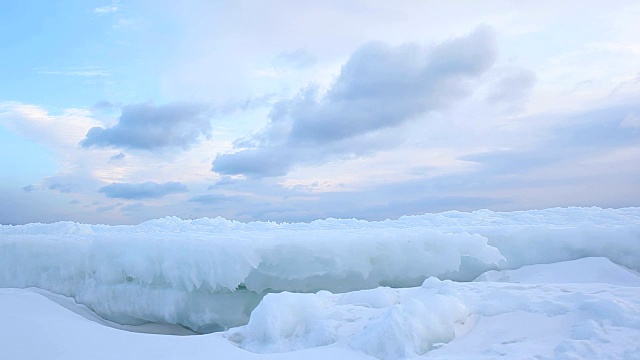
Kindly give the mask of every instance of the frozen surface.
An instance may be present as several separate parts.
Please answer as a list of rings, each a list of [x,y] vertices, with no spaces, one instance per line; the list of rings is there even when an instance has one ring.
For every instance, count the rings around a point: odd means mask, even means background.
[[[494,272],[480,277],[486,279],[494,277],[504,282],[473,282],[461,283],[428,278],[421,287],[401,289],[380,288],[333,295],[327,292],[312,294],[269,294],[253,313],[248,324],[228,331],[225,337],[248,350],[258,352],[283,352],[336,343],[380,359],[397,359],[429,354],[429,358],[492,358],[503,356],[534,358],[561,359],[631,359],[640,354],[640,277],[602,258],[593,258],[548,265],[529,266],[513,271]],[[540,283],[537,274],[544,274],[545,283]]]
[[[40,294],[25,289],[0,289],[0,359],[95,360],[131,359],[144,360],[193,360],[230,359],[237,360],[276,359],[297,360],[302,358],[309,360],[332,359],[370,359],[372,358],[347,348],[338,347],[314,349],[285,354],[256,354],[242,350],[232,345],[219,334],[211,334],[195,336],[172,336],[123,331],[102,325],[64,308]]]
[[[471,281],[487,270],[519,268],[524,265],[550,263],[587,257],[605,257],[615,263],[634,270],[640,270],[640,209],[569,208],[507,213],[499,213],[486,210],[469,213],[452,212],[409,217],[379,222],[329,219],[307,223],[281,224],[260,222],[242,223],[217,219],[182,220],[175,218],[156,219],[136,226],[86,225],[66,222],[17,226],[0,226],[0,287],[36,287],[73,298],[106,319],[122,324],[137,325],[149,322],[181,325],[198,332],[210,332],[247,324],[252,311],[266,294],[281,291],[311,293],[324,290],[336,293],[387,286],[395,288],[418,286],[429,277],[462,281]],[[401,305],[389,319],[401,319],[409,308],[420,312],[421,304]],[[365,299],[362,295],[352,294],[361,301],[378,301],[372,308],[383,306],[385,298]],[[317,334],[310,340],[314,345],[329,341],[328,335]],[[444,334],[433,341],[440,341],[451,335]],[[310,307],[309,320],[315,316]]]
[[[640,352],[640,286],[627,275],[638,276],[600,257],[553,264],[528,266],[514,271],[508,270],[490,274],[501,281],[452,282],[429,277],[420,287],[395,289],[386,287],[335,294],[325,291],[304,294],[285,292],[267,295],[252,314],[248,324],[225,332],[196,336],[179,336],[144,334],[119,330],[105,325],[80,304],[74,307],[69,299],[65,307],[56,304],[65,301],[62,297],[35,289],[0,289],[0,359],[106,359],[127,358],[160,360],[167,359],[400,359],[420,357],[432,359],[637,359]],[[539,283],[534,274],[544,273],[546,283]],[[597,267],[584,267],[594,263]]]
[[[514,270],[492,271],[488,271],[477,278],[475,281],[500,282],[509,282],[533,284],[556,283],[596,283],[611,284],[625,286],[640,287],[640,277],[637,272],[612,263],[608,258],[600,257],[591,257],[549,265],[541,264],[527,266]]]

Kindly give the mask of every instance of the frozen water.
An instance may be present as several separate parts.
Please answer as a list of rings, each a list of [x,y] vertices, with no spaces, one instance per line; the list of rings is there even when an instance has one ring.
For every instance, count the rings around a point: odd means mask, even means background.
[[[615,263],[636,270],[640,270],[640,209],[567,208],[524,212],[500,213],[486,210],[469,213],[451,212],[408,217],[378,222],[330,219],[308,223],[280,224],[265,222],[242,223],[220,219],[182,220],[170,217],[132,226],[85,225],[67,222],[16,226],[0,226],[0,287],[36,287],[74,298],[104,318],[123,324],[135,325],[150,322],[182,325],[199,332],[210,332],[247,324],[252,311],[266,294],[273,292],[314,292],[325,290],[334,293],[389,286],[395,288],[417,286],[429,277],[462,281],[471,281],[487,270],[514,269],[524,265],[550,263],[587,257],[605,257]],[[375,291],[367,295],[352,294],[352,306],[358,303],[370,309],[381,309],[396,301],[392,294]],[[420,307],[415,305],[401,305],[389,319],[400,319],[406,306]]]
[[[0,227],[0,286],[31,289],[0,289],[0,358],[99,359],[123,358],[176,359],[232,358],[237,359],[398,359],[422,356],[439,359],[492,359],[497,357],[552,359],[636,359],[640,348],[640,208],[617,209],[573,208],[507,213],[480,211],[469,213],[448,212],[376,222],[331,219],[304,224],[240,223],[217,218],[186,221],[170,217],[132,226],[83,225],[69,222]],[[178,325],[200,332],[224,331],[197,337],[130,333],[118,330],[184,335],[193,333]]]
[[[335,295],[325,292],[315,294],[271,294],[256,308],[248,324],[228,331],[225,337],[248,350],[258,352],[275,352],[290,351],[336,343],[381,359],[409,358],[429,353],[429,358],[492,358],[509,355],[513,358],[551,358],[634,359],[640,346],[640,278],[601,257],[554,264],[529,266],[513,271],[501,271],[483,275],[484,282],[460,283],[429,278],[419,288],[364,290]],[[545,274],[546,284],[538,283],[540,279],[532,276],[539,273]],[[485,281],[494,276],[503,282]]]

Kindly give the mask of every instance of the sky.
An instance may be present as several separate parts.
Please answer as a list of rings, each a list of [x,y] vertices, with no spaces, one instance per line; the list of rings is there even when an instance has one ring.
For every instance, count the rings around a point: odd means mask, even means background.
[[[0,224],[65,221],[112,224],[133,224],[164,216],[185,218],[220,217],[243,221],[310,221],[327,217],[378,220],[431,212],[486,209],[506,211],[573,206],[623,207],[640,205],[640,37],[640,5],[635,1],[359,1],[162,1],[29,0],[3,3],[0,20]]]

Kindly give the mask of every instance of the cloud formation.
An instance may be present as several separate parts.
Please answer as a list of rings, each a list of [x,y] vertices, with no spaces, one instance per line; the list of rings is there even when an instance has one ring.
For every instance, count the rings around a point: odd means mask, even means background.
[[[73,184],[56,182],[52,182],[48,187],[49,190],[56,190],[61,192],[62,193],[71,193],[76,191],[77,190],[77,186]]]
[[[226,175],[273,176],[285,175],[296,164],[324,161],[335,156],[348,156],[381,148],[367,143],[380,141],[369,136],[379,130],[397,127],[425,113],[445,108],[469,94],[469,82],[484,73],[493,65],[496,55],[493,32],[488,27],[479,27],[469,35],[447,41],[430,48],[411,43],[393,47],[379,42],[369,43],[356,50],[342,68],[339,76],[329,90],[321,96],[316,87],[310,87],[302,90],[297,97],[277,102],[271,110],[269,123],[251,138],[236,140],[237,153],[219,154],[213,162],[213,171]]]
[[[117,11],[120,9],[116,6],[114,5],[106,5],[108,6],[104,6],[96,8],[92,11],[95,13],[101,15],[118,12]]]
[[[203,195],[196,195],[189,199],[189,202],[201,203],[206,205],[211,204],[217,204],[222,202],[235,201],[241,197],[235,196],[230,196],[219,194],[205,194]]]
[[[109,162],[115,162],[121,160],[122,160],[127,156],[122,152],[120,152],[113,155],[109,158]]]
[[[514,185],[520,185],[527,181],[526,176],[538,172],[551,180],[552,175],[551,168],[563,169],[578,164],[586,164],[590,158],[594,158],[605,154],[635,147],[640,143],[640,132],[630,131],[624,125],[624,121],[636,111],[640,110],[640,106],[636,104],[623,104],[594,109],[584,110],[576,113],[557,115],[557,123],[547,129],[547,135],[529,144],[525,143],[506,150],[502,150],[473,154],[460,157],[460,160],[475,162],[482,166],[473,174],[478,179],[495,179],[503,175]],[[535,121],[539,119],[533,118],[528,120]],[[590,172],[598,172],[595,168]],[[612,169],[614,164],[608,164]],[[517,178],[509,177],[521,176]]]
[[[499,103],[508,103],[524,99],[528,97],[537,81],[536,74],[529,70],[525,69],[510,69],[501,74],[501,75],[486,98],[488,102],[492,104]]]
[[[114,183],[103,187],[99,189],[99,193],[104,193],[108,198],[131,199],[137,199],[160,198],[172,194],[187,192],[188,190],[187,186],[179,182],[168,182],[159,184],[159,183],[150,181],[143,183]]]
[[[298,69],[310,66],[316,62],[315,57],[311,54],[304,48],[300,48],[290,52],[284,52],[277,56],[274,62],[277,67],[292,67]]]
[[[124,106],[118,124],[110,128],[94,127],[90,129],[80,144],[84,147],[112,147],[151,150],[155,150],[170,147],[180,147],[186,149],[198,142],[203,138],[208,138],[211,133],[211,127],[210,120],[204,115],[205,109],[202,105],[187,103],[176,103],[159,106],[145,103]]]
[[[114,104],[108,101],[104,100],[103,101],[99,101],[95,103],[90,108],[94,111],[108,111],[112,110],[115,106]]]

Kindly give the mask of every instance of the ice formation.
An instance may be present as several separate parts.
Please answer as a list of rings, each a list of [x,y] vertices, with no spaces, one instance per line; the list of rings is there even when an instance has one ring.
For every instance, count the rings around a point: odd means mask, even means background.
[[[528,266],[517,270],[492,272],[481,277],[482,281],[461,283],[429,277],[420,287],[403,289],[379,288],[334,295],[325,291],[314,294],[268,294],[253,313],[247,325],[229,330],[225,336],[243,348],[258,353],[291,351],[338,343],[382,360],[408,358],[429,353],[429,357],[451,359],[457,350],[462,358],[467,346],[485,347],[482,351],[468,353],[469,358],[493,358],[505,355],[526,338],[547,343],[535,350],[549,358],[561,359],[586,358],[609,359],[613,358],[632,359],[640,352],[640,276],[616,265],[606,258],[586,258],[557,264]],[[499,323],[509,318],[509,329],[485,329],[480,322],[495,321]],[[481,344],[472,345],[473,338],[466,335],[475,327],[478,335],[487,330],[492,335],[483,337]],[[511,358],[534,357],[531,353],[517,355],[511,351]],[[461,344],[452,344],[456,350],[442,346],[455,340]],[[500,282],[486,280],[496,276]]]
[[[338,294],[328,292],[268,294],[253,312],[247,325],[220,332],[198,336],[172,336],[127,332],[104,326],[105,322],[71,299],[36,289],[0,289],[0,359],[39,359],[64,360],[128,358],[162,360],[202,360],[215,358],[241,360],[279,359],[286,360],[302,359],[311,360],[337,359],[390,360],[423,357],[431,359],[598,359],[635,360],[640,352],[640,274],[600,257],[550,264],[525,266],[516,270],[493,271],[483,274],[477,281],[460,283],[430,277],[416,288],[397,288],[381,287]],[[140,332],[162,332],[166,329],[146,326],[114,326]]]
[[[640,270],[640,208],[612,209],[570,208],[522,212],[500,213],[486,210],[470,213],[448,212],[376,222],[329,219],[307,223],[281,224],[260,222],[242,223],[219,219],[182,220],[175,218],[164,218],[133,226],[86,225],[66,222],[17,226],[0,226],[0,287],[35,287],[72,297],[105,318],[123,324],[152,322],[182,325],[199,332],[209,332],[246,324],[247,328],[233,336],[246,347],[261,350],[260,346],[248,339],[260,336],[286,340],[274,341],[266,351],[277,351],[295,346],[302,347],[332,342],[331,319],[324,319],[322,293],[308,295],[302,303],[295,300],[289,306],[303,306],[312,334],[298,334],[297,325],[291,330],[286,319],[275,328],[258,329],[248,317],[266,294],[261,306],[271,306],[276,313],[279,305],[271,299],[299,298],[290,292],[314,293],[323,290],[333,293],[372,289],[371,297],[356,293],[342,297],[343,307],[366,303],[372,309],[388,308],[398,294],[391,290],[378,290],[378,286],[399,287],[419,286],[429,277],[469,282],[487,270],[510,269],[530,264],[549,263],[592,256],[604,257],[634,270]],[[441,303],[407,302],[395,306],[365,338],[423,331],[401,320],[415,312],[448,324],[463,321],[468,310],[464,302],[446,301]],[[430,340],[405,349],[371,349],[366,340],[353,339],[353,346],[365,352],[417,353],[451,339],[453,326],[440,332]],[[281,334],[294,334],[295,341]],[[263,309],[254,312],[257,317]]]

